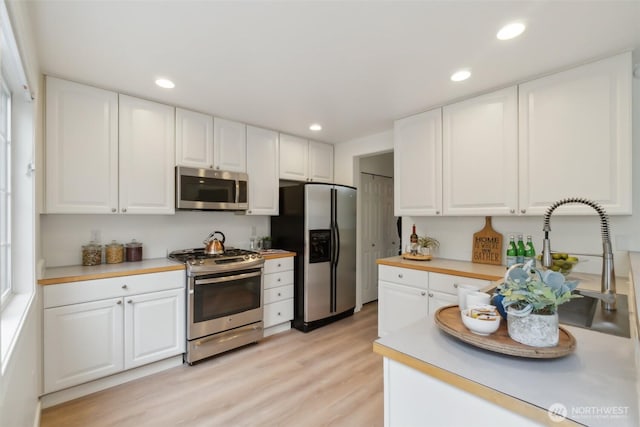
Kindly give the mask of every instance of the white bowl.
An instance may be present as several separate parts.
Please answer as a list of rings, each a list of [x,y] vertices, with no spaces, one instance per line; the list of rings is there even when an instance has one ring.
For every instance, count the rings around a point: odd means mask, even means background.
[[[501,318],[495,306],[489,305],[485,305],[483,306],[479,306],[461,311],[461,315],[463,323],[471,332],[479,335],[486,336],[497,331],[500,325]],[[483,314],[476,318],[472,317],[472,310],[480,310],[484,312],[487,311],[493,314]]]

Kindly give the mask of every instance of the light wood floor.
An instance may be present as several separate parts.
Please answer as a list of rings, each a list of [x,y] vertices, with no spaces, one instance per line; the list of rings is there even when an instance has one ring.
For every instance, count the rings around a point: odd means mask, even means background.
[[[350,317],[306,334],[293,330],[269,337],[258,343],[204,361],[193,366],[184,365],[44,410],[41,419],[41,426],[89,427],[108,426],[271,426],[350,426],[383,426],[383,397],[382,358],[372,352],[372,343],[377,337],[377,302],[364,305],[364,309]]]

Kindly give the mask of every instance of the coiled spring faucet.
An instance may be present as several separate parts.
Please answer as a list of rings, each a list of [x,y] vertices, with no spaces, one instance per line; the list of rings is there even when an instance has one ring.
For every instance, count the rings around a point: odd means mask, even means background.
[[[601,278],[601,290],[600,294],[589,293],[589,295],[602,300],[602,305],[605,310],[612,311],[616,311],[616,287],[613,255],[609,232],[608,216],[603,208],[596,202],[583,198],[566,198],[552,204],[547,210],[544,216],[544,225],[543,229],[544,233],[542,265],[547,268],[551,267],[553,263],[550,246],[549,233],[551,231],[550,224],[550,219],[551,215],[556,208],[562,205],[569,204],[584,204],[593,208],[598,214],[600,218],[603,249],[602,277]]]

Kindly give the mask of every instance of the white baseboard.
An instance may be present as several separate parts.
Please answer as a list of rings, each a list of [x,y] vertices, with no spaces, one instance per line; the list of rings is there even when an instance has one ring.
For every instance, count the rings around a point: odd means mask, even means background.
[[[268,336],[283,332],[291,329],[291,322],[289,321],[284,323],[280,324],[267,328],[264,329],[264,337],[268,337]]]
[[[41,409],[45,409],[52,406],[112,387],[121,384],[178,366],[183,365],[183,355],[181,354],[176,356],[136,368],[93,381],[44,395],[40,399]]]

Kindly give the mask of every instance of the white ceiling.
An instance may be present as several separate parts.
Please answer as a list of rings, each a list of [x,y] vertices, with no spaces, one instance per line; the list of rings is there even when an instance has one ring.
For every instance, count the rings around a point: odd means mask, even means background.
[[[392,128],[392,120],[456,100],[600,57],[640,47],[640,0],[614,1],[237,1],[148,0],[144,1],[30,0],[29,5],[42,72],[218,116],[337,144]],[[523,20],[528,28],[520,38],[502,43],[494,37],[499,27],[513,20]],[[460,83],[449,82],[451,72],[466,66],[474,72],[470,80]],[[174,90],[159,89],[153,82],[159,76],[169,77],[177,84]],[[319,134],[308,131],[308,126],[317,121],[325,127]]]

